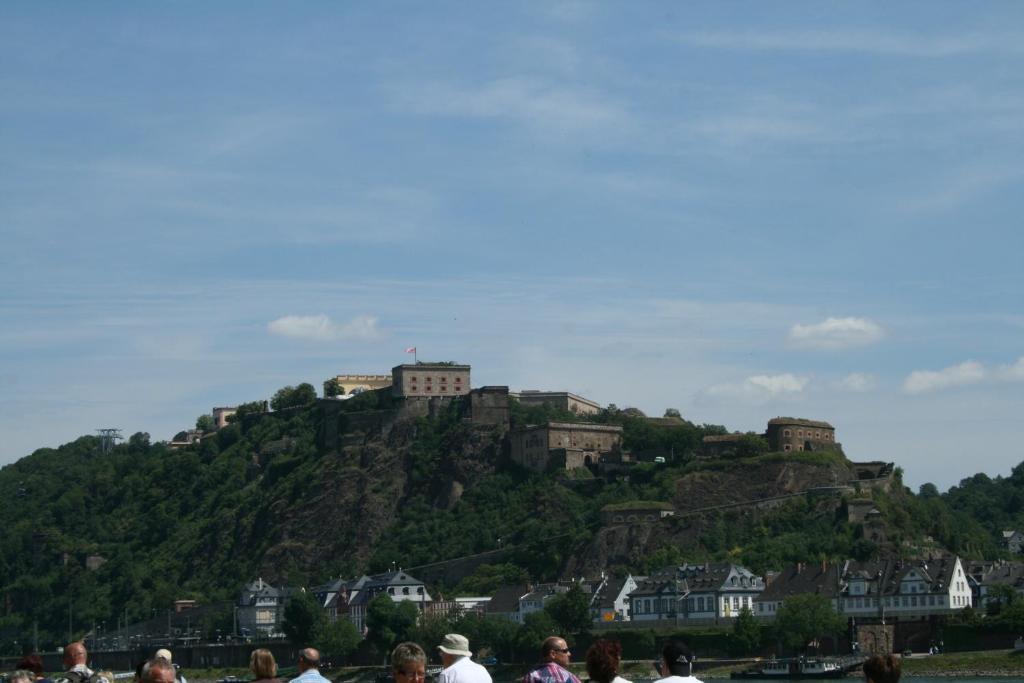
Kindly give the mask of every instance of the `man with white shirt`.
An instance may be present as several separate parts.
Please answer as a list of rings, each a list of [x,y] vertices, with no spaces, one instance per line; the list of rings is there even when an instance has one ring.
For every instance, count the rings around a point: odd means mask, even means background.
[[[695,657],[686,644],[679,640],[670,640],[663,646],[661,661],[658,668],[663,677],[653,683],[703,683],[692,675],[692,668]]]
[[[468,639],[461,635],[452,633],[445,635],[438,648],[444,669],[439,676],[438,683],[492,683],[491,676],[483,666],[474,662],[470,658],[472,654],[469,648]]]
[[[331,681],[323,676],[319,673],[320,659],[320,654],[318,650],[314,648],[304,648],[299,652],[298,669],[300,675],[292,679],[288,683],[331,683]]]

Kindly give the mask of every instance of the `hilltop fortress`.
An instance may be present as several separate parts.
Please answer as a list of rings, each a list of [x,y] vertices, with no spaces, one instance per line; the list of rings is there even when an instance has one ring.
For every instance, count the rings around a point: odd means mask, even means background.
[[[378,374],[339,374],[324,384],[333,383],[338,395],[320,401],[328,415],[338,416],[325,421],[321,444],[329,449],[359,443],[370,433],[386,434],[400,420],[437,415],[457,401],[461,419],[467,424],[486,429],[498,428],[503,434],[505,456],[519,466],[538,472],[566,472],[587,468],[594,475],[610,479],[623,475],[640,462],[667,463],[675,454],[652,451],[631,452],[623,446],[623,426],[592,421],[603,409],[594,401],[568,391],[523,390],[514,393],[506,386],[472,387],[471,366],[454,362],[418,362],[394,366],[390,376]],[[795,417],[776,417],[769,420],[763,433],[740,433],[706,436],[692,456],[701,459],[725,459],[749,456],[743,445],[752,439],[764,439],[757,452],[831,452],[844,455],[832,423]],[[527,407],[547,405],[563,414],[577,414],[580,419],[511,426],[512,399]],[[354,411],[340,406],[366,391],[387,392],[387,407]],[[892,471],[891,463],[853,463],[857,478],[867,480]],[[679,417],[651,418],[626,410],[632,417],[641,417],[654,429],[670,429],[688,424]],[[344,422],[344,429],[338,430],[338,421]]]

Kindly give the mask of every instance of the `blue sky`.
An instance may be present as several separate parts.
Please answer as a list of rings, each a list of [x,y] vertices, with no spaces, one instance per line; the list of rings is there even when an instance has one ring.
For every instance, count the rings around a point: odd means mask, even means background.
[[[1024,458],[1024,239],[1019,228],[1024,168],[1024,5],[928,3],[205,3],[4,3],[0,8],[0,330],[0,464],[107,426],[167,439],[212,407],[267,397],[281,386],[352,372],[388,372],[415,344],[420,358],[471,362],[474,383],[569,391],[657,415],[672,406],[694,421],[756,431],[777,414],[829,420],[851,459],[896,461],[913,487],[929,480],[944,489],[972,473],[1005,474]]]

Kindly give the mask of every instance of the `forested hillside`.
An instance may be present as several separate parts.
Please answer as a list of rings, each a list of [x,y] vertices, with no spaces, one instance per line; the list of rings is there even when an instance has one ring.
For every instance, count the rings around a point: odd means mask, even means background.
[[[594,419],[622,424],[628,449],[666,448],[677,457],[664,465],[643,462],[618,481],[529,473],[506,462],[501,429],[469,423],[458,400],[434,417],[398,420],[385,433],[357,432],[346,416],[369,410],[386,411],[393,407],[386,393],[371,392],[331,410],[343,437],[343,448],[323,446],[324,403],[246,416],[191,447],[173,451],[140,433],[103,454],[97,437],[86,436],[56,449],[41,449],[0,471],[0,578],[6,606],[0,625],[5,633],[25,633],[38,622],[41,644],[56,644],[67,635],[69,613],[77,635],[94,623],[141,620],[185,597],[207,604],[233,600],[242,584],[257,577],[298,586],[398,565],[408,567],[500,548],[508,549],[507,560],[536,580],[603,570],[641,572],[672,562],[731,559],[760,572],[793,561],[932,551],[940,547],[971,556],[996,556],[1001,528],[1021,527],[1021,467],[1005,481],[978,475],[943,495],[926,485],[918,496],[896,485],[890,493],[872,493],[889,529],[886,545],[864,540],[859,526],[847,524],[842,500],[829,506],[800,497],[773,511],[684,516],[657,529],[603,529],[600,510],[606,504],[640,500],[672,502],[679,509],[699,490],[714,490],[717,498],[772,494],[765,482],[830,482],[849,465],[840,454],[756,454],[730,461],[697,461],[691,456],[704,434],[724,433],[723,427],[685,423],[657,430],[639,414],[608,410]],[[554,410],[513,408],[514,424],[567,418]],[[740,470],[760,488],[743,489],[729,477]],[[465,583],[466,590],[480,589],[480,574]]]

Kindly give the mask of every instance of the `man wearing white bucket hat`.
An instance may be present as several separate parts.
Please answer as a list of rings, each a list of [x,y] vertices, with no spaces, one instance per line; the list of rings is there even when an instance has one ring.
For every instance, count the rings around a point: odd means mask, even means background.
[[[444,668],[439,676],[438,683],[492,683],[491,676],[483,666],[474,662],[470,658],[472,654],[469,648],[468,639],[461,635],[452,633],[445,635],[438,647]]]

